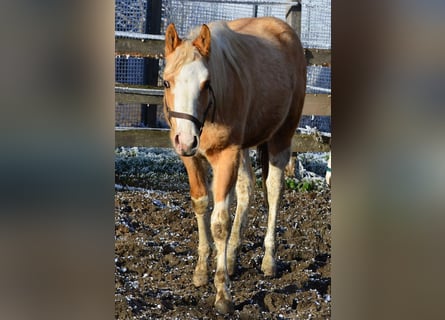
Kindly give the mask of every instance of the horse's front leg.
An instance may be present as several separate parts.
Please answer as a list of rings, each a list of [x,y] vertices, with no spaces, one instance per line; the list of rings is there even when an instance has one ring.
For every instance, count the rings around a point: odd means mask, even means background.
[[[202,286],[208,283],[208,259],[210,252],[210,237],[209,214],[207,210],[208,204],[208,195],[206,177],[207,171],[203,159],[196,157],[183,157],[182,159],[188,174],[190,186],[190,191],[193,209],[197,220],[199,241],[198,248],[198,258],[193,277],[193,282],[196,287]]]
[[[224,314],[234,312],[233,304],[229,289],[229,278],[227,270],[227,245],[230,228],[230,216],[229,212],[230,200],[230,192],[234,185],[236,180],[239,160],[239,148],[232,147],[224,150],[217,154],[214,154],[208,158],[212,166],[214,174],[213,182],[214,208],[211,217],[211,230],[217,253],[217,263],[214,281],[216,289],[215,307],[218,312]]]

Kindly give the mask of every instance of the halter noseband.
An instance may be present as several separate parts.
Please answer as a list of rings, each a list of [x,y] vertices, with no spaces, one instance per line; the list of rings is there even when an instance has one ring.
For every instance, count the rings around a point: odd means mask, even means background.
[[[172,111],[171,112],[164,95],[164,101],[166,108],[167,113],[168,121],[171,127],[171,118],[179,118],[188,120],[193,122],[195,125],[199,130],[199,136],[201,135],[205,121],[207,117],[208,112],[212,105],[213,105],[213,109],[212,118],[211,122],[213,123],[214,122],[215,114],[216,107],[215,96],[214,92],[211,86],[209,84],[208,88],[212,96],[212,98],[209,102],[205,111],[204,112],[203,120],[201,121],[195,117],[189,114],[180,112]]]

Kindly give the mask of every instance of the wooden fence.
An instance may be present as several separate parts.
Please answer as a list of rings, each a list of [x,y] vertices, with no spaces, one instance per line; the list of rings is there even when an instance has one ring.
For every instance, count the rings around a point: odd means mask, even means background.
[[[122,33],[116,33],[115,44],[115,56],[127,56],[162,59],[164,55],[164,36],[144,34],[135,36]],[[115,146],[162,147],[171,147],[168,129],[140,128],[132,128],[116,127],[115,132]],[[154,86],[116,84],[115,89],[115,100],[120,103],[127,104],[146,104],[156,108],[155,105],[162,105],[163,95],[163,88]],[[330,137],[323,136],[319,134],[300,134],[296,133],[293,140],[292,152],[326,151],[330,151]],[[303,110],[303,115],[310,115],[331,116],[331,94],[307,94]],[[308,65],[315,65],[330,66],[331,60],[331,50],[311,49],[305,49],[306,60]]]

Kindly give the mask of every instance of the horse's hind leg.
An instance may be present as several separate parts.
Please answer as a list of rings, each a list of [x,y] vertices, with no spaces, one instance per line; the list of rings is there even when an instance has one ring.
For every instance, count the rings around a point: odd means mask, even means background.
[[[208,283],[208,259],[210,252],[210,224],[209,213],[207,209],[208,203],[208,195],[206,179],[206,167],[203,162],[205,160],[195,157],[183,157],[182,159],[186,168],[189,179],[192,204],[195,214],[197,220],[199,241],[198,248],[198,259],[193,278],[193,282],[196,287],[204,285]]]
[[[268,215],[267,230],[264,242],[265,252],[262,263],[261,269],[266,276],[276,276],[275,250],[275,235],[277,215],[282,194],[284,175],[284,169],[288,163],[290,156],[290,148],[287,148],[275,154],[271,150],[269,145],[269,168],[266,182],[268,209]]]
[[[228,242],[227,253],[227,269],[229,275],[234,275],[235,270],[237,250],[241,243],[243,231],[245,227],[247,219],[247,215],[253,186],[253,174],[249,154],[249,149],[241,150],[240,157],[240,164],[238,170],[238,175],[236,185],[236,189],[237,205],[235,217],[233,223],[230,237]]]

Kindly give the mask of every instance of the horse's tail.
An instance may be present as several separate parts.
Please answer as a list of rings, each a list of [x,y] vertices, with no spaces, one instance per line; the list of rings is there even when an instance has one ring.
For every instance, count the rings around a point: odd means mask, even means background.
[[[260,163],[262,171],[262,186],[265,194],[264,198],[266,203],[266,205],[268,205],[267,200],[267,193],[266,180],[268,175],[269,165],[269,160],[268,147],[267,143],[263,143],[257,146],[257,150],[258,162]]]

